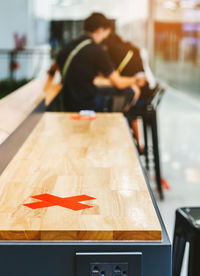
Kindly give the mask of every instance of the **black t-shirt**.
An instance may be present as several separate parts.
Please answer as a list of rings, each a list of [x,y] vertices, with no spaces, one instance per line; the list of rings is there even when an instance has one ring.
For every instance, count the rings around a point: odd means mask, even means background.
[[[120,64],[124,58],[127,54],[129,50],[132,50],[134,54],[133,55],[131,59],[123,70],[120,74],[123,76],[132,76],[138,73],[139,72],[144,72],[143,62],[141,57],[139,48],[138,48],[130,43],[122,42],[118,41],[120,42],[113,43],[108,45],[108,52],[115,67],[117,69]],[[140,99],[151,99],[153,98],[155,94],[154,90],[149,89],[149,84],[148,82],[142,87],[141,88],[141,92]]]
[[[108,47],[108,51],[112,61],[114,63],[116,70],[124,58],[127,54],[129,50],[132,50],[133,52],[133,56],[129,62],[121,73],[121,75],[126,76],[132,76],[139,72],[144,72],[144,70],[142,60],[141,58],[139,49],[135,46],[129,43],[124,42],[120,42],[118,43],[114,43]]]
[[[93,81],[96,76],[101,73],[106,77],[110,75],[113,71],[114,67],[108,54],[101,46],[97,44],[92,40],[92,42],[86,46],[83,47],[74,57],[68,69],[67,74],[63,82],[63,95],[66,108],[70,111],[78,111],[81,109],[95,109],[95,99],[97,92],[97,88],[93,85]],[[71,42],[59,53],[56,60],[59,67],[61,73],[68,57],[72,50],[79,44],[90,37],[86,36],[83,36],[78,39]]]

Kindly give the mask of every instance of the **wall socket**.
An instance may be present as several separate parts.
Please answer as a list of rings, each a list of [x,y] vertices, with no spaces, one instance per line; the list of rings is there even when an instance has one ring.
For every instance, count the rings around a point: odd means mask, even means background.
[[[97,262],[99,263],[90,263],[90,276],[128,276],[128,263],[101,263]]]
[[[76,276],[134,276],[142,276],[142,252],[76,252]]]

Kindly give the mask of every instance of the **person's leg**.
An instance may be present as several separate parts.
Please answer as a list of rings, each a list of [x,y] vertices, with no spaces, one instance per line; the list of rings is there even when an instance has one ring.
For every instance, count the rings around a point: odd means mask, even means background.
[[[96,90],[97,90],[95,100],[95,106],[94,110],[97,112],[107,112],[112,111],[112,108],[110,108],[110,103],[112,99],[117,92],[116,91],[115,87],[97,87]]]
[[[136,104],[139,99],[141,94],[141,90],[140,87],[139,87],[136,85],[132,85],[131,87],[133,90],[135,94],[134,97],[133,102],[134,100],[134,106]]]
[[[121,108],[121,112],[125,112],[125,113],[134,105],[135,101],[134,96],[135,98],[135,91],[130,87],[122,90],[116,90],[118,91],[118,95],[124,97],[124,101],[122,106]]]

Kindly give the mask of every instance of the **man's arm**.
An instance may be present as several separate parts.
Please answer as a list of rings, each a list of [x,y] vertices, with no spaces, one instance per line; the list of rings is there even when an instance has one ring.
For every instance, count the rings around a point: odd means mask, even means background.
[[[119,71],[113,71],[108,77],[108,78],[115,87],[121,90],[122,89],[128,88],[129,87],[137,83],[137,80],[138,78],[134,76],[132,77],[131,77],[119,76],[121,75],[117,72]]]
[[[133,85],[138,85],[136,86],[142,87],[146,84],[146,80],[147,81],[145,77],[143,77],[136,75],[132,77],[128,77],[122,76],[117,72],[119,71],[113,71],[108,77],[98,76],[93,80],[94,85],[99,86],[114,86],[118,88],[120,91],[120,89],[124,89]]]
[[[110,57],[107,52],[103,50],[99,45],[95,49],[96,51],[94,56],[95,60],[96,67],[101,74],[110,81],[111,85],[115,86],[116,88],[121,90],[129,87],[136,83],[137,77],[133,76],[134,77],[130,77],[120,76],[120,75],[117,70],[115,70]],[[97,86],[101,85],[104,86],[104,82],[106,86],[110,84],[109,83],[105,81],[105,79],[101,77],[101,82],[97,82],[96,78],[93,83],[97,85]]]

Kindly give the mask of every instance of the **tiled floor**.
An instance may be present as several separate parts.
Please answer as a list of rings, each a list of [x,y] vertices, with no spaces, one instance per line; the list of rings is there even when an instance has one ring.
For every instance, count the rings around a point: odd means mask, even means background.
[[[158,115],[159,127],[160,153],[161,157],[162,175],[167,181],[171,189],[165,192],[165,200],[162,202],[158,201],[158,205],[165,223],[168,232],[172,241],[173,233],[175,209],[179,207],[188,206],[200,206],[200,100],[199,102],[186,95],[172,89],[168,89],[161,102]],[[182,276],[186,276],[186,262],[184,262]]]

